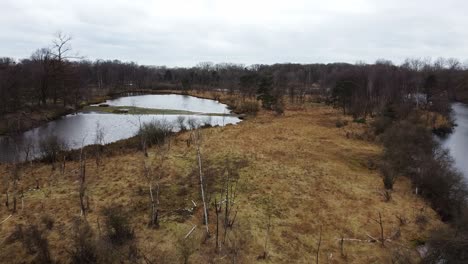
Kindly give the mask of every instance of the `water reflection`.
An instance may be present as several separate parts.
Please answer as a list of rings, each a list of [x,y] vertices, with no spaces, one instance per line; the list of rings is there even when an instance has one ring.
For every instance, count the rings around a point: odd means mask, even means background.
[[[452,134],[451,134],[446,138],[442,140],[442,145],[450,150],[450,152],[455,161],[456,166],[465,176],[468,180],[468,114],[468,105],[460,103],[456,103],[452,105],[453,112],[457,126],[455,128]]]
[[[203,99],[190,96],[171,94],[166,94],[164,95],[142,95],[123,97],[106,101],[106,104],[113,106],[132,106],[146,108],[181,110],[204,113],[226,113],[227,106],[216,101],[207,99]]]
[[[54,135],[65,142],[68,147],[73,149],[80,148],[82,144],[87,145],[95,143],[98,123],[104,134],[104,143],[109,143],[134,136],[138,130],[140,122],[149,122],[152,120],[164,120],[174,124],[174,130],[178,131],[177,118],[181,116],[185,117],[185,123],[190,118],[195,119],[200,123],[222,126],[228,124],[236,124],[241,120],[234,116],[179,115],[143,115],[113,114],[90,112],[88,113],[80,113],[65,116],[57,120],[49,122],[40,127],[30,130],[20,135],[13,137],[0,137],[0,162],[11,161],[14,159],[16,150],[20,150],[20,154],[24,157],[24,149],[30,149],[32,156],[39,157],[39,142],[47,136]],[[230,113],[226,106],[215,101],[179,95],[146,95],[142,96],[131,96],[108,101],[109,104],[119,106],[126,106],[133,101],[135,106],[151,108],[184,110],[196,112],[221,113]]]

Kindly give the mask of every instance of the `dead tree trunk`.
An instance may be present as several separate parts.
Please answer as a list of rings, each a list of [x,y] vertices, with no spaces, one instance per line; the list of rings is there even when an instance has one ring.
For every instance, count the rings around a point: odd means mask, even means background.
[[[17,211],[17,182],[18,181],[14,180],[13,187],[13,213],[16,213]]]
[[[83,152],[83,148],[81,148],[80,155],[80,182],[79,194],[81,210],[81,216],[87,217],[86,216],[86,206],[85,202],[86,182],[86,163],[85,156]]]
[[[223,242],[224,244],[227,236],[227,232],[229,220],[229,210],[230,206],[229,201],[229,173],[227,173],[226,183],[225,200],[225,207],[224,226],[223,224],[224,230],[223,238]]]
[[[200,183],[201,192],[202,200],[204,208],[204,214],[206,230],[207,235],[209,235],[208,216],[206,203],[205,198],[204,188],[203,177],[202,169],[201,156],[200,150],[199,148],[197,149],[198,163],[199,167]]]
[[[219,214],[221,203],[220,204],[218,208],[218,204],[216,198],[215,199],[215,204],[216,222],[216,252],[219,252]]]
[[[229,168],[228,168],[226,172],[225,185],[225,189],[222,191],[225,192],[225,210],[224,223],[223,228],[224,226],[223,242],[224,244],[226,239],[228,230],[230,228],[233,226],[236,219],[237,213],[237,209],[236,209],[233,214],[233,211],[235,207],[235,203],[237,187],[237,180],[233,180],[231,176],[231,172]]]
[[[21,202],[21,211],[23,211],[24,207],[24,192],[22,188],[21,191],[21,196],[20,194]]]
[[[13,176],[12,174],[13,180],[13,213],[15,213],[17,212],[17,208],[18,190],[19,170],[19,166],[18,164],[14,164],[13,171]]]
[[[196,138],[197,148],[197,154],[199,170],[200,185],[202,200],[204,208],[204,213],[206,232],[207,236],[209,236],[210,235],[209,231],[208,218],[207,208],[205,196],[204,187],[203,176],[202,167],[201,154],[200,147],[201,143],[200,140],[201,140],[200,136],[200,132],[197,128],[196,132],[197,134]]]
[[[378,212],[379,218],[377,219],[370,218],[374,221],[378,224],[379,224],[380,230],[380,239],[379,239],[383,248],[385,245],[385,239],[384,232],[383,223],[380,211],[379,214]]]
[[[265,259],[267,258],[268,252],[268,248],[267,250],[269,238],[271,225],[271,214],[268,215],[268,220],[266,234],[264,246],[264,250],[262,258]]]
[[[317,247],[316,256],[316,264],[319,264],[319,258],[320,250],[322,239],[322,226],[320,226],[319,234],[319,238]]]
[[[7,208],[8,210],[9,208],[9,193],[7,189],[6,194],[6,198],[5,205]]]
[[[158,219],[158,210],[156,206],[156,202],[153,195],[152,184],[150,184],[149,189],[150,193],[151,205],[151,226],[153,227],[157,227],[159,226]]]
[[[143,167],[144,165],[144,175],[148,185],[150,202],[150,217],[149,226],[153,228],[155,227],[159,227],[159,214],[160,198],[159,200],[160,192],[160,185],[159,183],[163,174],[163,165],[166,157],[166,153],[167,149],[161,148],[157,153],[161,153],[160,159],[155,171],[153,171],[150,165],[148,165],[144,162]],[[157,178],[154,176],[157,175]]]
[[[64,175],[66,166],[66,155],[64,155],[62,160],[61,169],[61,174]]]
[[[345,256],[344,251],[344,238],[342,234],[340,241],[340,249],[341,257],[344,257]]]

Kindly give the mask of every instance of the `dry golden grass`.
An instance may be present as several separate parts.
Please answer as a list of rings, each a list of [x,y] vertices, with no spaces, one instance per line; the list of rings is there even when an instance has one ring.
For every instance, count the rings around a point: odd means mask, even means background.
[[[285,115],[279,116],[263,111],[238,125],[204,129],[202,149],[204,163],[213,167],[221,166],[227,158],[233,157],[246,163],[240,170],[238,206],[239,210],[235,227],[231,237],[234,242],[243,240],[238,261],[245,263],[259,262],[278,263],[315,263],[315,252],[321,226],[322,228],[322,244],[320,252],[320,263],[389,263],[392,251],[400,247],[416,259],[415,241],[424,240],[430,229],[442,224],[423,200],[412,194],[409,181],[401,177],[396,183],[391,202],[385,202],[382,195],[383,185],[380,174],[371,165],[378,162],[381,149],[377,144],[359,139],[355,136],[363,133],[366,125],[351,123],[339,129],[335,126],[336,119],[343,118],[338,111],[316,103],[298,107],[288,106]],[[192,173],[197,167],[194,147],[186,144],[190,131],[178,135],[173,139],[165,166],[166,176],[162,179],[161,194],[162,217],[160,229],[148,229],[149,203],[143,176],[143,156],[139,151],[104,158],[102,166],[98,170],[92,160],[88,161],[88,190],[92,210],[87,219],[96,229],[101,207],[119,203],[131,213],[139,248],[147,256],[163,253],[175,260],[178,256],[177,241],[197,224],[193,238],[200,238],[203,232],[201,206],[190,216],[184,217],[175,210],[192,207],[191,199],[201,204],[197,174]],[[50,170],[50,165],[40,164],[24,169],[21,185],[27,190],[34,186],[33,173],[41,179],[41,190],[31,190],[26,192],[22,210],[0,226],[0,262],[21,263],[31,261],[19,243],[7,245],[3,243],[17,224],[38,223],[41,216],[46,213],[55,219],[55,227],[48,233],[53,257],[62,262],[67,262],[72,219],[79,216],[77,162],[68,162],[65,175]],[[371,218],[378,218],[379,211],[383,217],[385,234],[388,238],[399,229],[401,236],[383,247],[376,243],[344,241],[344,256],[340,255],[339,237],[368,240],[367,234],[379,237],[379,226]],[[190,258],[190,263],[228,263],[230,258],[214,254],[214,237],[203,244],[196,241],[197,250]],[[273,206],[272,225],[267,260],[257,260],[258,256],[262,254],[266,231],[268,205]],[[422,210],[429,222],[424,225],[415,224],[415,217]],[[0,222],[10,214],[2,203],[0,210]],[[396,215],[408,219],[407,225],[400,225]],[[8,166],[2,164],[0,171],[3,175],[9,172]],[[149,160],[155,159],[157,149],[151,149]],[[210,175],[206,177],[222,178],[222,175]],[[213,224],[214,212],[210,219]]]

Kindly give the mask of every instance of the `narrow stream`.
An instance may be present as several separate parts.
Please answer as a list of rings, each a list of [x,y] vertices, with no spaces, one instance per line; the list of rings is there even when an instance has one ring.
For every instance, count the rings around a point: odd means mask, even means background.
[[[456,167],[462,172],[468,181],[468,105],[460,103],[454,103],[452,106],[454,118],[457,125],[452,133],[445,138],[441,140],[442,144],[445,148],[449,149],[452,156],[454,158]]]

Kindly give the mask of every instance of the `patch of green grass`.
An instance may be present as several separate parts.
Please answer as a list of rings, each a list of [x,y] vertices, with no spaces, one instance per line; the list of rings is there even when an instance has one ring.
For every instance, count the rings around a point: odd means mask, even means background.
[[[230,114],[216,113],[205,113],[195,112],[183,110],[163,109],[145,108],[129,106],[110,106],[106,107],[92,106],[87,106],[82,109],[82,111],[87,112],[91,111],[93,112],[112,113],[117,114],[150,115],[148,114],[157,115],[196,115],[217,116],[231,116]],[[128,110],[128,112],[124,112],[123,110]]]

